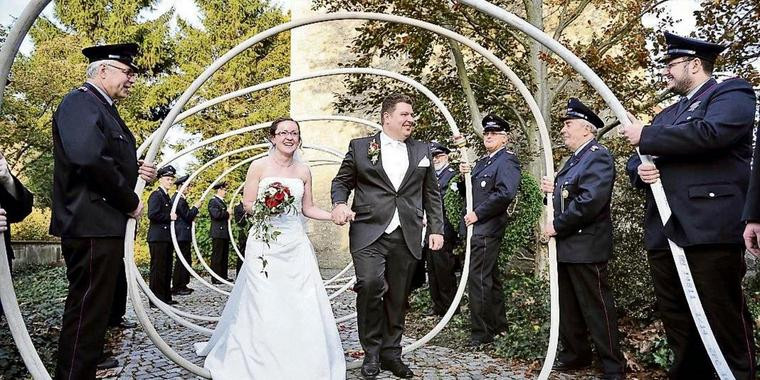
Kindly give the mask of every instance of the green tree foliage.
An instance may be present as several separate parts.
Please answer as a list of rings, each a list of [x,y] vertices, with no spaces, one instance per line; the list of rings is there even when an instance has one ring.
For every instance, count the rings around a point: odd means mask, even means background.
[[[5,93],[5,102],[0,119],[0,127],[4,132],[2,146],[12,166],[12,171],[22,176],[29,187],[35,192],[37,205],[49,206],[52,181],[52,147],[51,124],[52,114],[64,95],[84,81],[87,62],[81,52],[82,48],[95,44],[134,41],[141,45],[141,54],[136,63],[146,71],[139,76],[131,97],[119,106],[121,115],[139,139],[148,131],[154,129],[158,121],[143,95],[156,80],[158,75],[171,64],[171,43],[168,24],[171,14],[166,14],[154,20],[143,20],[139,12],[149,10],[154,1],[55,1],[54,20],[39,18],[29,33],[35,48],[29,56],[19,55],[15,60],[11,75],[12,80]]]

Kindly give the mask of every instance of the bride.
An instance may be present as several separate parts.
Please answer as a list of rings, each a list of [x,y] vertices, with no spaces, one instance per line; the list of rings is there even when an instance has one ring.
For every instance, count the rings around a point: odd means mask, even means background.
[[[297,212],[271,217],[271,224],[281,234],[268,245],[255,238],[253,228],[249,233],[244,264],[214,332],[209,342],[196,344],[197,355],[206,356],[204,367],[209,369],[214,379],[263,379],[267,380],[312,379],[345,379],[345,359],[334,317],[311,244],[305,232],[301,217]],[[313,204],[311,175],[309,167],[299,159],[300,128],[297,122],[289,118],[281,118],[274,121],[269,129],[269,138],[272,144],[268,157],[252,163],[247,173],[243,200],[246,211],[250,212],[259,192],[276,181],[287,187],[295,198],[295,207],[306,217],[318,220],[331,220],[331,214]],[[266,260],[265,268],[260,256]]]

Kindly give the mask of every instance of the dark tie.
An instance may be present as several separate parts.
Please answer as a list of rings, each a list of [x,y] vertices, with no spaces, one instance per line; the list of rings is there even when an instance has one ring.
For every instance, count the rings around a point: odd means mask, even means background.
[[[683,97],[682,97],[678,104],[677,113],[678,114],[682,113],[685,110],[689,103],[689,98],[685,96]]]

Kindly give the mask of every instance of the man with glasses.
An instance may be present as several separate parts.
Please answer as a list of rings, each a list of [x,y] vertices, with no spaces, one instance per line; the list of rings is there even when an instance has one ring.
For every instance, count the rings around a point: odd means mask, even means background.
[[[674,359],[669,376],[674,379],[713,379],[713,369],[691,316],[668,244],[669,239],[684,249],[697,291],[720,349],[736,379],[754,379],[756,374],[752,325],[741,285],[746,269],[744,260],[742,211],[748,186],[756,97],[751,85],[743,79],[733,78],[719,83],[711,77],[716,58],[726,48],[721,45],[665,33],[667,45],[663,75],[669,90],[682,97],[678,102],[659,113],[647,128],[630,114],[631,125],[620,130],[632,145],[639,147],[640,153],[653,156],[655,165],[643,164],[636,155],[629,160],[627,170],[634,186],[646,189],[645,242],[658,304]],[[670,219],[663,226],[649,186],[661,180],[672,212]]]
[[[490,114],[483,119],[483,143],[487,154],[478,160],[472,168],[467,164],[460,164],[460,173],[471,173],[473,210],[465,215],[460,236],[467,236],[463,226],[473,225],[473,232],[471,240],[471,258],[468,281],[468,287],[471,317],[471,334],[469,346],[476,347],[493,341],[494,336],[506,332],[507,328],[506,314],[502,289],[502,281],[498,266],[498,257],[502,240],[509,219],[508,208],[516,196],[521,178],[520,164],[516,156],[505,148],[508,141],[509,124],[498,116]],[[458,188],[465,190],[464,184],[459,184]]]
[[[588,341],[590,336],[599,358],[605,380],[622,379],[624,375],[625,361],[620,348],[617,315],[608,276],[608,264],[613,252],[613,228],[610,207],[615,179],[614,159],[607,149],[596,141],[595,136],[604,123],[596,113],[576,98],[570,98],[565,115],[560,119],[563,123],[561,135],[566,148],[573,153],[557,173],[553,181],[548,177],[542,178],[541,189],[550,196],[554,209],[554,222],[545,227],[545,235],[555,237],[557,251],[560,325],[558,329],[563,348],[557,352],[558,359],[553,369],[557,371],[569,371],[589,367],[592,363],[592,348]]]
[[[114,358],[102,358],[106,331],[119,282],[125,280],[119,276],[123,264],[125,231],[128,218],[137,218],[142,214],[143,205],[134,189],[138,176],[149,182],[156,177],[155,165],[136,160],[135,139],[120,116],[114,103],[127,97],[135,80],[133,59],[137,53],[138,45],[131,43],[88,47],[81,51],[89,60],[86,83],[65,96],[53,116],[52,131],[54,147],[54,177],[50,234],[61,237],[62,252],[67,266],[68,291],[59,342],[56,373],[56,379],[95,379],[96,366],[109,367],[118,365]]]

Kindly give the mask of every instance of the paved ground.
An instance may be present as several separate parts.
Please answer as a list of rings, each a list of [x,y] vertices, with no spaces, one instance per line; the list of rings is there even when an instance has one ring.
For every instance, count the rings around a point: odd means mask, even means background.
[[[464,379],[525,379],[521,372],[509,367],[505,362],[477,352],[459,352],[445,347],[426,346],[404,357],[419,379],[439,379],[443,380]],[[192,374],[172,362],[161,354],[140,327],[114,335],[111,347],[122,366],[113,370],[100,372],[98,377],[118,379],[185,379],[196,378]],[[204,365],[202,358],[196,356],[192,346],[194,342],[203,341],[207,339],[202,335],[179,325],[156,309],[148,309],[149,314],[157,331],[170,346],[186,359],[200,366]],[[192,295],[174,298],[179,302],[178,308],[200,315],[219,315],[224,304],[225,297],[204,287],[194,279],[190,286],[196,290]],[[339,328],[348,360],[355,360],[349,356],[360,350],[355,320],[340,323]],[[333,300],[334,314],[338,317],[354,312],[355,293],[348,291]],[[347,379],[361,379],[358,369],[348,371]],[[385,370],[377,379],[391,379],[396,378]],[[136,321],[131,305],[127,315],[128,319]],[[331,275],[330,271],[323,271],[325,277]],[[213,324],[206,324],[208,328],[213,328]]]

